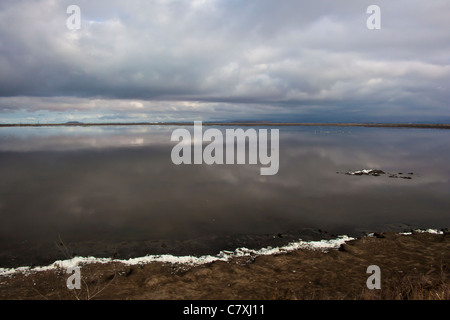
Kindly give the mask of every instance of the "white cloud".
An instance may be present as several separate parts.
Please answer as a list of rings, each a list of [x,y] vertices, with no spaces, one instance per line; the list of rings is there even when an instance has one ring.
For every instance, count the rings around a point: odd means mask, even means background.
[[[352,104],[373,111],[374,103],[381,105],[392,104],[399,110],[399,115],[406,110],[439,113],[449,100],[450,71],[448,21],[450,5],[442,0],[418,1],[378,1],[382,11],[382,30],[368,31],[365,22],[367,15],[363,4],[356,0],[343,2],[325,1],[302,3],[295,1],[250,1],[240,2],[219,0],[211,1],[78,1],[82,16],[82,28],[78,31],[67,30],[65,22],[68,16],[65,11],[71,1],[2,1],[0,13],[0,98],[0,112],[4,113],[13,110],[106,110],[126,113],[138,110],[179,111],[188,109],[180,103],[202,103],[195,111],[210,110],[212,105],[241,103],[243,115],[253,110],[249,105],[256,104],[268,112],[299,112],[299,108],[322,110],[324,106],[350,111]],[[235,115],[235,108],[227,106]]]

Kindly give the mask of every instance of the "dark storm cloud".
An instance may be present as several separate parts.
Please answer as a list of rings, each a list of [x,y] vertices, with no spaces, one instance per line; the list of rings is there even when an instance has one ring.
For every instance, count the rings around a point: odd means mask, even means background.
[[[225,118],[227,112],[263,110],[274,113],[332,110],[392,114],[412,113],[449,116],[450,50],[449,22],[450,4],[445,0],[418,1],[375,1],[381,8],[382,19],[381,30],[367,30],[366,25],[368,2],[355,0],[341,1],[219,1],[89,1],[24,0],[20,1],[2,1],[0,15],[0,110],[7,112],[14,110],[38,111],[90,110],[134,113],[138,100],[142,112],[170,113],[173,108],[188,112],[211,114],[220,109]],[[66,8],[73,3],[81,8],[82,21],[80,30],[72,31],[66,28]],[[242,103],[242,109],[229,106]]]

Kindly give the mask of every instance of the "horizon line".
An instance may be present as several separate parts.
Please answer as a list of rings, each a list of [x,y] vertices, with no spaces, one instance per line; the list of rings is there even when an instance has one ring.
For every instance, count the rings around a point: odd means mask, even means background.
[[[281,122],[259,121],[224,121],[218,122],[210,121],[206,121],[201,124],[209,126],[233,126],[237,125],[244,126],[320,126],[353,127],[380,127],[403,128],[425,128],[446,129],[450,129],[450,124],[444,123],[385,123],[355,122],[346,123],[346,122],[329,123],[315,122]],[[178,126],[194,125],[194,121],[169,121],[167,122],[109,122],[89,123],[77,122],[55,123],[20,123],[0,124],[0,127],[44,127],[67,126],[128,126],[143,125],[154,126],[158,125],[171,126],[180,125]]]

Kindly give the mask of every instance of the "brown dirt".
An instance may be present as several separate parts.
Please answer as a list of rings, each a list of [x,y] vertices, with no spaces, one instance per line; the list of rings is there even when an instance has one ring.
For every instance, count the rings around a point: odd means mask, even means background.
[[[421,233],[415,233],[411,236],[404,236],[392,233],[385,233],[374,237],[366,237],[349,242],[337,250],[333,250],[326,253],[319,251],[301,250],[281,255],[240,258],[225,262],[217,262],[195,267],[154,263],[144,265],[128,266],[118,263],[85,265],[81,267],[82,283],[82,290],[69,290],[66,286],[67,274],[60,270],[33,273],[28,275],[18,274],[8,277],[0,277],[0,299],[200,299],[255,299],[259,300],[272,299],[428,299],[450,300],[449,266],[450,262],[450,236]],[[368,265],[378,265],[381,270],[381,290],[368,290],[365,282],[369,276],[366,272]]]

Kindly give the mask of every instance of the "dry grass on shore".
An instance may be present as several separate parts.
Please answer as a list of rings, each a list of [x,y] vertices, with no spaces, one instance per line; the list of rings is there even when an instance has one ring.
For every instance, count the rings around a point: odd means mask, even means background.
[[[432,234],[418,233],[408,236],[385,232],[381,237],[366,237],[345,243],[338,249],[327,252],[308,250],[299,250],[285,254],[235,259],[228,262],[220,261],[194,267],[157,263],[129,266],[117,262],[105,264],[88,264],[81,267],[82,281],[81,290],[69,290],[66,286],[67,274],[62,270],[53,270],[26,275],[16,274],[10,277],[0,277],[0,299],[81,299],[136,299],[171,300],[316,300],[400,300],[450,300],[450,282],[448,265],[450,265],[450,234]],[[381,290],[367,290],[367,266],[377,264],[381,271]]]

